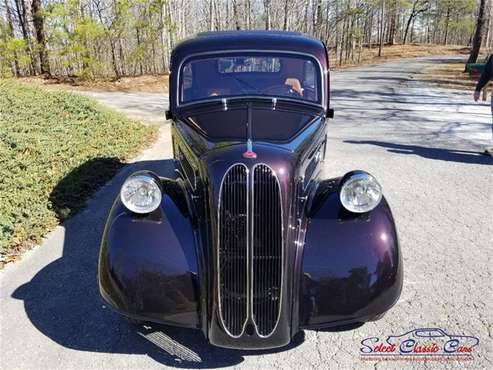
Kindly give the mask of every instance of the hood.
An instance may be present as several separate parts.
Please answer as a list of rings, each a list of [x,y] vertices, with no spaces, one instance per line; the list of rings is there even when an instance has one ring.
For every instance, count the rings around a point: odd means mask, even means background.
[[[315,119],[323,115],[322,109],[308,104],[301,104],[289,102],[280,102],[267,100],[259,101],[246,101],[200,106],[182,113],[183,120],[212,142],[231,141],[246,141],[250,139],[254,141],[264,141],[274,143],[286,143],[292,140]]]

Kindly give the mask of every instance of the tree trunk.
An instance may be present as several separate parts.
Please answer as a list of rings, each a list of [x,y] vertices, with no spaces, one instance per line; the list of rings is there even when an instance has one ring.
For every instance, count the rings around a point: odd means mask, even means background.
[[[16,0],[15,3],[16,7],[16,11],[24,40],[26,41],[26,52],[30,58],[30,74],[35,76],[36,72],[36,65],[34,56],[32,50],[32,44],[26,17],[26,6],[23,0]]]
[[[344,10],[342,8],[339,13],[339,18],[338,16],[339,21],[338,23],[340,32],[339,33],[339,42],[338,51],[339,61],[339,65],[340,67],[343,63],[343,56],[345,31],[345,27],[346,17],[342,17],[341,15],[342,15]]]
[[[247,29],[251,29],[251,4],[250,0],[246,0],[245,6],[246,20],[246,27]]]
[[[162,72],[167,74],[168,70],[167,55],[167,50],[165,42],[164,27],[164,20],[163,22],[164,14],[164,2],[163,2],[160,7],[159,14],[159,22],[160,38],[161,54]]]
[[[490,0],[490,5],[488,21],[487,33],[486,38],[485,45],[487,48],[491,48],[491,38],[493,30],[492,31],[493,23],[493,0]]]
[[[155,76],[157,74],[157,70],[155,61],[156,59],[156,46],[154,41],[153,40],[151,48],[152,52],[152,72]]]
[[[323,1],[319,0],[317,1],[316,12],[316,17],[314,17],[314,28],[313,33],[317,38],[321,38],[322,18],[323,17],[322,10],[322,2]]]
[[[334,52],[335,56],[335,62],[337,63],[339,48],[340,48],[339,44],[340,36],[340,28],[339,23],[337,20],[339,16],[339,7],[338,2],[336,2],[335,7],[336,22],[335,25],[335,48]]]
[[[482,41],[483,30],[485,19],[485,10],[486,0],[480,0],[479,10],[476,24],[476,28],[472,43],[472,47],[470,55],[467,63],[476,63],[480,50]]]
[[[405,30],[403,40],[403,45],[405,45],[407,40],[408,35],[410,27],[414,17],[414,11],[412,11],[408,19]]]
[[[284,7],[284,13],[283,30],[286,31],[287,31],[288,27],[288,23],[289,9],[289,0],[285,0]]]
[[[127,67],[124,50],[123,51],[123,46],[121,37],[119,37],[118,42],[119,55],[121,68],[121,75],[123,76],[127,75]]]
[[[114,42],[111,40],[110,39],[111,49],[112,65],[115,76],[117,80],[120,79],[120,72],[119,72],[116,58],[115,47]]]
[[[381,0],[381,9],[380,24],[380,28],[379,47],[378,56],[380,57],[382,56],[382,52],[384,37],[384,32],[385,12],[385,1],[383,0]]]
[[[444,45],[447,45],[448,43],[448,33],[449,29],[450,15],[450,9],[448,6],[447,10],[445,22],[445,26]]]
[[[414,36],[415,20],[417,18],[413,18],[409,32],[409,42],[411,45],[414,41]]]
[[[143,69],[142,60],[143,56],[142,54],[142,50],[139,50],[139,62],[138,60],[139,66],[139,70],[141,77],[143,74]],[[140,49],[141,47],[141,42],[140,31],[138,27],[136,27],[136,34],[137,48]]]
[[[7,19],[7,23],[8,29],[7,27],[8,36],[12,38],[14,38],[14,31],[12,17],[10,8],[7,0],[5,0],[6,15]],[[20,72],[17,53],[14,49],[13,54],[14,59],[11,67],[13,75],[18,78]]]
[[[388,32],[388,36],[387,40],[389,45],[394,45],[395,40],[396,26],[397,6],[397,0],[394,0],[392,7],[392,11],[390,15],[390,23]]]
[[[214,0],[210,0],[209,3],[209,31],[213,31],[214,29]]]
[[[236,30],[240,30],[241,29],[238,14],[238,7],[237,0],[233,0],[233,4],[232,2],[233,8],[233,13],[234,17],[235,27]]]
[[[330,13],[330,8],[329,4],[326,4],[325,13],[324,30],[325,42],[327,46],[329,44],[330,32],[331,30],[329,24]]]
[[[170,5],[168,0],[167,2],[165,2],[166,6],[165,11],[167,21],[168,19],[167,26],[167,30],[168,34],[167,41],[167,56],[168,64],[169,66],[170,58],[170,54],[174,44],[174,36],[172,27],[170,23],[171,21],[172,23],[173,16]]]
[[[311,1],[312,17],[311,21],[312,27],[312,34],[314,37],[318,37],[316,36],[317,28],[317,22],[316,22],[318,14],[318,6],[315,5],[315,2],[319,3],[317,2],[320,0],[313,0]]]
[[[82,61],[82,66],[84,75],[86,75],[89,70],[90,66],[89,62],[91,58],[89,51],[89,47],[87,39],[87,38],[84,34],[82,44],[83,42]],[[81,2],[80,7],[80,15],[83,20],[85,18],[85,14],[83,5]]]
[[[265,28],[266,30],[270,30],[271,28],[271,17],[270,0],[264,0],[263,3],[264,3],[265,19]]]
[[[44,30],[44,18],[43,11],[41,5],[41,0],[32,0],[32,8],[33,24],[35,31],[37,44],[39,51],[38,51],[40,62],[40,68],[41,74],[50,75],[49,63],[46,45],[46,40]]]

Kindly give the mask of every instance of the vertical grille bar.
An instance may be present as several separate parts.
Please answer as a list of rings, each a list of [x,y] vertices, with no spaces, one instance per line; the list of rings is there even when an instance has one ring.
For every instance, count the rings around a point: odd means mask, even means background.
[[[254,167],[253,173],[252,242],[252,318],[258,334],[265,337],[272,334],[279,320],[281,305],[282,280],[283,268],[283,258],[282,211],[280,187],[276,176],[270,167],[261,164]]]
[[[229,335],[237,337],[242,334],[248,318],[248,208],[248,175],[247,168],[243,165],[239,164],[231,167],[224,177],[220,190],[220,198],[218,220],[218,287],[220,316],[223,324]]]

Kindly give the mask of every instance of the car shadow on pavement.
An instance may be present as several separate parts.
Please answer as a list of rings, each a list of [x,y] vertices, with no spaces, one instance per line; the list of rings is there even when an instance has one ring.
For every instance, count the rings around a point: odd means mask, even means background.
[[[264,351],[243,351],[219,348],[210,345],[199,330],[185,329],[156,325],[137,327],[123,320],[101,300],[98,289],[97,276],[97,266],[100,240],[108,213],[123,181],[132,172],[143,169],[152,170],[161,176],[175,178],[173,159],[159,161],[143,161],[123,167],[112,180],[96,192],[86,206],[62,224],[65,231],[62,256],[47,265],[37,272],[30,281],[16,288],[12,295],[14,299],[22,300],[27,317],[40,332],[53,341],[68,349],[100,353],[129,354],[146,354],[161,364],[181,368],[217,368],[239,364],[244,360],[244,356],[278,352],[298,346],[304,341],[304,332],[299,333],[288,346],[279,349]],[[54,209],[59,213],[60,219],[65,219],[71,206],[61,194],[81,189],[74,189],[74,180],[80,180],[80,176],[86,176],[88,182],[92,178],[87,175],[99,170],[105,162],[118,166],[111,158],[101,158],[87,162],[73,171],[60,181],[52,193],[51,199]]]
[[[368,140],[345,140],[344,143],[359,144],[363,144],[379,146],[387,149],[388,152],[397,154],[416,155],[429,159],[463,163],[470,164],[491,165],[493,161],[491,157],[478,152],[461,150],[438,148],[433,148],[421,146],[404,144],[399,144],[387,142]]]

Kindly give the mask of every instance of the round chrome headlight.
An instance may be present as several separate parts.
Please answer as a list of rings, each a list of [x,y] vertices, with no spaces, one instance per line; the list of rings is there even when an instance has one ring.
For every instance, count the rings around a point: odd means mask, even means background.
[[[120,197],[123,204],[131,211],[140,214],[150,213],[159,207],[162,197],[162,193],[158,178],[158,177],[148,172],[138,172],[133,174],[127,178],[122,186],[120,193]]]
[[[340,200],[342,204],[348,211],[356,213],[364,213],[373,210],[380,202],[382,198],[382,190],[380,185],[372,175],[363,171],[354,171],[345,175],[342,180],[340,191]]]

